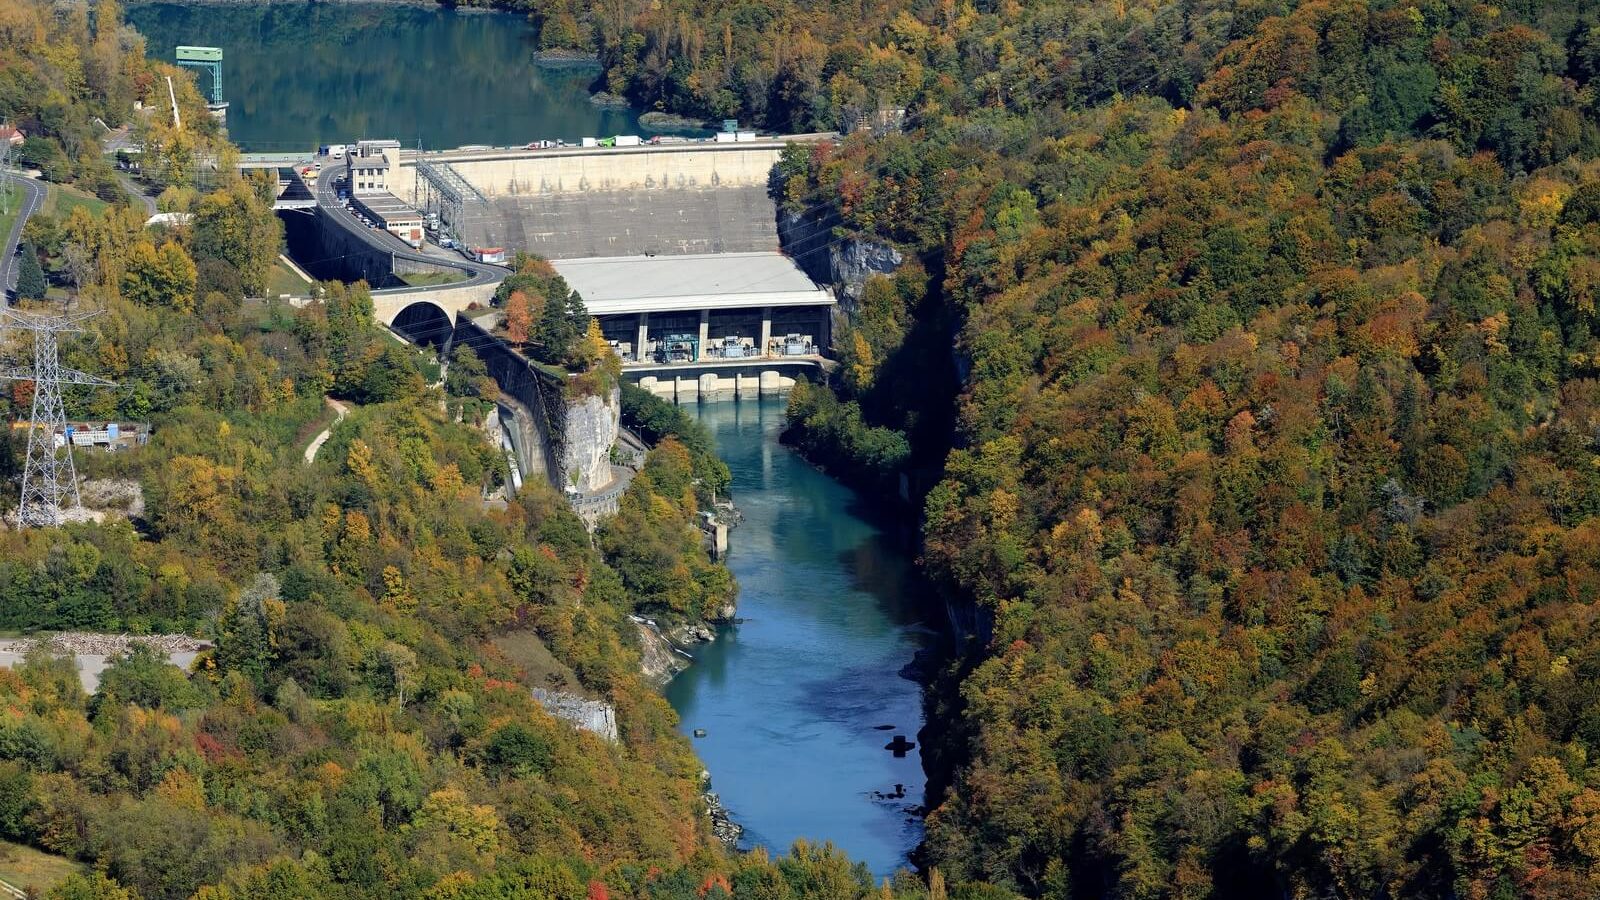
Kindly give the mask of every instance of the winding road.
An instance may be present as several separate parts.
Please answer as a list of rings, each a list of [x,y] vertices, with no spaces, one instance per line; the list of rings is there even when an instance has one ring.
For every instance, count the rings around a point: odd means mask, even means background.
[[[0,175],[7,183],[21,185],[24,194],[18,214],[6,239],[0,259],[0,287],[4,289],[0,304],[9,305],[18,274],[18,248],[26,221],[41,208],[45,195],[45,185],[32,179],[13,173]]]
[[[340,203],[334,183],[335,175],[346,167],[344,162],[321,156],[322,169],[316,185],[315,195],[322,212],[333,222],[353,233],[370,246],[395,258],[455,268],[467,274],[467,280],[434,286],[386,288],[372,291],[374,295],[389,293],[422,293],[433,290],[450,290],[471,286],[500,283],[511,271],[506,267],[481,263],[456,255],[438,256],[413,248],[388,231],[367,227]]]
[[[143,190],[126,172],[119,169],[115,171],[115,176],[123,188],[134,200],[144,207],[147,217],[154,217],[158,212],[158,207],[156,199],[147,195]]]

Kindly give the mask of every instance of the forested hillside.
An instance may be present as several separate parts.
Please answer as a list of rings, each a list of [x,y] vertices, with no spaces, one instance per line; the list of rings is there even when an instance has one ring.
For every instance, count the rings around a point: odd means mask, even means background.
[[[911,9],[918,41],[874,34],[887,56],[916,65],[907,133],[789,154],[782,167],[786,208],[836,225],[837,239],[895,243],[912,258],[894,279],[872,282],[838,341],[844,366],[837,394],[809,391],[791,411],[796,440],[832,465],[885,483],[914,463],[930,421],[953,420],[943,478],[925,497],[925,564],[949,593],[983,608],[993,622],[939,697],[950,739],[935,750],[953,784],[928,818],[927,863],[1047,897],[1591,897],[1600,892],[1599,637],[1600,359],[1593,277],[1600,240],[1596,11],[1582,3],[1352,2],[1056,2]],[[956,396],[929,397],[941,370]]]
[[[830,846],[798,846],[782,858],[727,852],[710,833],[701,768],[658,690],[642,676],[636,616],[691,622],[727,605],[735,588],[726,570],[706,557],[694,530],[702,492],[727,483],[702,434],[664,420],[612,526],[592,536],[559,495],[535,483],[506,501],[504,456],[479,426],[496,387],[470,346],[458,346],[442,379],[438,360],[376,326],[366,285],[326,284],[305,308],[260,299],[282,241],[267,183],[243,179],[211,166],[185,152],[144,173],[188,219],[149,228],[115,183],[92,120],[163,128],[131,107],[171,71],[144,63],[139,38],[121,27],[115,6],[19,0],[0,5],[0,93],[38,154],[73,160],[47,179],[107,180],[119,205],[34,214],[22,252],[51,274],[49,296],[23,309],[97,311],[81,338],[63,338],[64,363],[113,379],[115,387],[68,389],[70,417],[151,423],[148,445],[77,457],[88,478],[118,486],[100,521],[23,531],[0,525],[0,629],[26,633],[73,628],[138,635],[183,631],[211,642],[186,669],[140,646],[114,658],[87,692],[72,659],[43,645],[0,674],[0,838],[53,856],[58,900],[261,900],[380,897],[694,900],[723,897],[817,898],[928,897],[930,887],[905,874],[890,888]],[[609,703],[616,715],[615,741],[546,712],[533,688]],[[0,443],[0,514],[15,506],[22,433],[8,426]],[[34,386],[23,380],[0,394],[0,413],[9,424],[29,417]],[[607,361],[572,352],[576,391],[615,379]],[[160,146],[198,149],[219,140],[205,117],[197,132],[176,128]],[[28,359],[24,336],[8,331],[0,342],[6,361]],[[174,72],[182,106],[195,97],[192,78]],[[337,421],[328,398],[350,407]],[[554,290],[531,277],[520,288]]]

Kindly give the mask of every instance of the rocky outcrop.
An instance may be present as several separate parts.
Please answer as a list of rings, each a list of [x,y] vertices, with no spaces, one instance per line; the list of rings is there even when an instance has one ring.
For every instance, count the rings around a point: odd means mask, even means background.
[[[657,684],[664,684],[690,665],[691,659],[675,647],[659,630],[653,622],[632,615],[631,619],[638,631],[641,650],[641,670],[647,679]]]
[[[588,700],[570,693],[534,688],[531,692],[533,697],[548,712],[554,716],[569,722],[578,728],[595,734],[613,743],[619,740],[615,710],[610,704],[597,700]]]
[[[718,794],[711,790],[711,776],[708,770],[701,769],[700,778],[700,786],[702,799],[705,805],[713,834],[728,850],[736,850],[744,831],[743,827],[733,820],[731,813],[722,803]]]
[[[724,846],[731,850],[736,850],[744,830],[732,817],[715,792],[707,790],[702,795],[705,803],[713,834]]]
[[[804,215],[780,211],[778,229],[781,246],[815,282],[833,286],[845,313],[853,313],[868,278],[874,274],[890,275],[905,261],[900,251],[891,245],[859,238],[837,238],[833,232],[838,217],[830,210],[820,214]]]
[[[672,643],[678,647],[691,646],[698,643],[707,643],[715,640],[715,633],[707,624],[699,622],[681,624],[669,631],[669,637]],[[731,604],[728,608],[731,616]]]
[[[62,632],[42,638],[24,638],[7,642],[6,649],[23,655],[36,646],[42,646],[54,652],[112,656],[123,654],[134,644],[143,645],[161,654],[192,653],[209,648],[212,644],[201,639],[182,634],[135,635],[82,632]]]
[[[610,458],[611,449],[618,439],[620,427],[620,388],[614,388],[605,396],[594,395],[569,399],[566,405],[561,458],[561,470],[566,478],[566,484],[583,492],[606,487],[613,479]]]

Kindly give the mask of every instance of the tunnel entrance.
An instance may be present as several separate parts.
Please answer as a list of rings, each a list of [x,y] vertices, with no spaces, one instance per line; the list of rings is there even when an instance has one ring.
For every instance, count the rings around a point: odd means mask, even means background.
[[[396,317],[391,327],[394,331],[415,344],[441,350],[449,341],[455,328],[451,318],[440,306],[428,301],[418,301],[406,306]]]

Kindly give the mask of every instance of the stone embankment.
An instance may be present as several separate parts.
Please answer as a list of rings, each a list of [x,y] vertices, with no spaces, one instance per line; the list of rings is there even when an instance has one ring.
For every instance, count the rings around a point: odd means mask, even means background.
[[[101,673],[135,644],[147,646],[180,668],[188,668],[200,654],[211,646],[209,642],[186,635],[177,634],[136,636],[125,634],[106,634],[82,632],[67,632],[43,637],[0,640],[0,666],[11,667],[21,663],[30,651],[43,647],[58,653],[71,653],[75,659],[81,683],[86,691],[91,693],[97,690]]]

